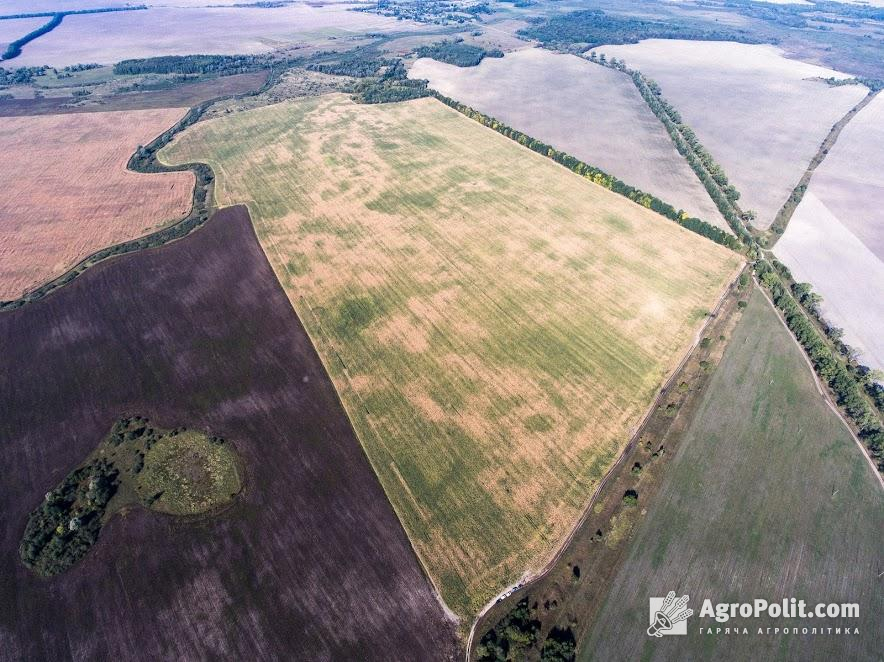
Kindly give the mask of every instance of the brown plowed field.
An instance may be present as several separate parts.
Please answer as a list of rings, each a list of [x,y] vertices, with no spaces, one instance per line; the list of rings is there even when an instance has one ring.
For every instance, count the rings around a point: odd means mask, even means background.
[[[104,262],[46,299],[0,316],[0,347],[4,348],[4,367],[0,376],[0,500],[0,659],[446,660],[457,654],[453,631],[422,572],[402,528],[363,453],[319,359],[258,244],[244,207],[220,211],[204,228],[173,244]],[[234,445],[242,462],[245,490],[223,514],[193,522],[138,509],[111,520],[85,559],[66,573],[47,580],[35,576],[20,563],[18,547],[28,513],[61,478],[87,456],[123,412],[137,412],[162,426],[182,425],[220,435]]]
[[[91,253],[103,247],[131,239],[184,216],[190,208],[194,178],[190,172],[144,175],[125,170],[129,157],[139,145],[146,144],[182,117],[185,109],[173,108],[136,111],[0,118],[0,196],[0,300],[12,299],[60,274]]]

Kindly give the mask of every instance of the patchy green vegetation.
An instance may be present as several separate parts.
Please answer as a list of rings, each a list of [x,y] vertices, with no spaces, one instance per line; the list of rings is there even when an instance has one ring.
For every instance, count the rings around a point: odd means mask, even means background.
[[[586,499],[627,440],[629,430],[649,407],[664,375],[679,362],[703,318],[738,268],[742,258],[559,166],[431,99],[377,106],[355,104],[338,94],[269,106],[196,124],[161,153],[165,162],[205,161],[217,172],[216,193],[219,204],[247,201],[266,252],[332,377],[368,455],[428,571],[449,606],[461,615],[472,614],[527,567],[540,567],[576,521]]]
[[[575,649],[583,646],[611,582],[622,566],[629,549],[632,533],[646,516],[648,504],[653,504],[682,442],[684,431],[700,405],[714,372],[703,367],[719,363],[724,350],[723,343],[704,346],[698,343],[680,369],[659,392],[655,409],[636,433],[620,462],[591,503],[579,525],[553,563],[541,574],[496,603],[476,623],[474,633],[483,633],[481,641],[495,641],[495,650],[509,651],[511,612],[523,602],[533,606],[532,616],[538,622],[533,644],[519,639],[517,655],[508,658],[528,662],[537,662],[558,654],[558,659],[572,659]],[[742,309],[736,305],[748,286],[746,281],[734,285],[722,303],[707,320],[705,332],[711,335],[730,337]],[[668,405],[675,405],[677,416],[667,416]]]
[[[82,559],[97,540],[101,529],[115,512],[137,504],[156,511],[179,515],[194,515],[209,512],[227,504],[240,492],[242,485],[234,451],[223,439],[180,428],[165,430],[152,426],[147,419],[136,416],[119,420],[93,454],[81,465],[67,475],[58,486],[47,492],[44,500],[29,516],[20,547],[21,561],[40,576],[51,576],[63,572]]]
[[[707,222],[693,217],[652,195],[642,191],[603,171],[549,145],[508,126],[466,105],[437,93],[433,93],[436,98],[459,112],[532,150],[553,160],[594,183],[604,187],[670,219],[675,221],[687,229],[722,245],[735,250],[742,246],[737,238]]]
[[[143,470],[139,473],[136,488],[144,503],[149,501],[152,509],[176,515],[195,515],[205,513],[225,504],[241,490],[241,480],[236,464],[236,457],[228,444],[218,437],[210,437],[194,431],[182,431],[150,446],[145,453]]]
[[[754,291],[695,414],[691,418],[658,497],[653,500],[631,539],[628,557],[607,589],[607,596],[589,638],[579,651],[579,660],[651,659],[655,642],[642,635],[648,624],[648,597],[676,590],[689,594],[692,605],[752,597],[774,600],[789,596],[822,601],[859,603],[860,619],[825,619],[824,627],[851,626],[850,636],[754,636],[756,628],[784,624],[766,619],[731,619],[726,626],[749,629],[749,636],[707,635],[699,628],[720,625],[709,619],[693,619],[686,637],[672,637],[667,650],[671,659],[691,659],[701,650],[705,659],[738,660],[787,660],[816,658],[862,660],[878,659],[884,634],[878,625],[879,588],[874,578],[880,573],[880,532],[884,526],[884,502],[878,482],[844,425],[820,396],[803,355],[760,292]]]
[[[427,57],[442,62],[462,67],[477,66],[486,57],[503,57],[503,52],[498,49],[487,50],[480,46],[465,43],[461,40],[444,41],[428,46],[422,46],[416,50],[417,57]]]

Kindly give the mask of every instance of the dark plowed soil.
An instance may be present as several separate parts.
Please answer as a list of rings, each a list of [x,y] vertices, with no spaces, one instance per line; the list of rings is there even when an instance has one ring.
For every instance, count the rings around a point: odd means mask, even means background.
[[[204,228],[173,244],[104,262],[40,302],[0,315],[0,655],[1,659],[151,659],[420,660],[449,659],[457,653],[454,635],[359,444],[314,349],[260,249],[245,207],[219,211]],[[19,560],[18,546],[28,514],[54,485],[89,453],[123,413],[138,413],[167,428],[187,424],[233,442],[244,465],[245,489],[230,509],[212,518],[191,522],[138,509],[111,521],[85,559],[65,574],[49,579],[36,578]]]
[[[191,107],[217,97],[247,93],[258,89],[266,82],[268,71],[260,71],[255,73],[236,74],[202,81],[183,83],[167,89],[143,92],[130,92],[104,96],[99,99],[75,106],[70,105],[76,101],[70,97],[51,97],[51,91],[45,91],[45,98],[33,99],[8,99],[0,100],[0,116],[18,116],[145,109],[152,108],[168,108]]]

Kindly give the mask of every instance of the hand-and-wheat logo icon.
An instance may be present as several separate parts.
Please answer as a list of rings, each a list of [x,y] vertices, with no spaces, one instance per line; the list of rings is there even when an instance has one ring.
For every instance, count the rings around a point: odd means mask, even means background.
[[[650,597],[650,626],[647,631],[648,635],[656,637],[661,637],[665,635],[687,635],[687,624],[686,619],[694,613],[692,609],[685,609],[690,597],[687,594],[676,600],[676,595],[674,591],[670,591],[665,598]]]

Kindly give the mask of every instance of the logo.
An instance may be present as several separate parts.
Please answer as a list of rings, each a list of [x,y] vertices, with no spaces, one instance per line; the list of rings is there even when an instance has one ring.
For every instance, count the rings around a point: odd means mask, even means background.
[[[649,636],[660,637],[667,635],[687,635],[687,624],[686,619],[694,613],[692,609],[685,609],[690,597],[685,595],[676,600],[676,595],[674,591],[670,591],[665,598],[650,597],[650,626],[647,631]]]

